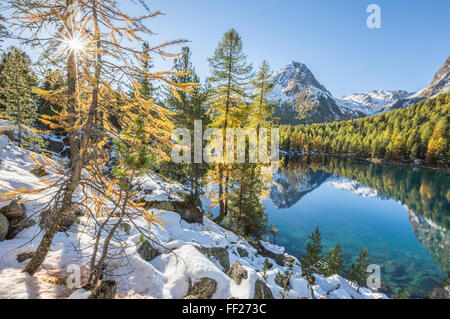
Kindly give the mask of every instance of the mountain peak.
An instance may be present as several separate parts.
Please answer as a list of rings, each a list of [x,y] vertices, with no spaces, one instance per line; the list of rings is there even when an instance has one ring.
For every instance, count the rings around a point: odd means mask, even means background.
[[[326,122],[353,118],[361,116],[358,112],[337,106],[331,94],[315,77],[306,65],[297,61],[292,61],[271,76],[270,81],[274,86],[270,99],[277,103],[278,106],[275,111],[275,115],[280,118],[280,124],[292,124],[322,122]]]
[[[273,74],[270,80],[277,86],[274,91],[279,91],[278,93],[284,94],[286,99],[291,100],[293,96],[301,91],[306,90],[313,94],[313,98],[320,96],[331,96],[330,92],[321,84],[320,84],[306,65],[297,61],[291,61],[288,65]]]

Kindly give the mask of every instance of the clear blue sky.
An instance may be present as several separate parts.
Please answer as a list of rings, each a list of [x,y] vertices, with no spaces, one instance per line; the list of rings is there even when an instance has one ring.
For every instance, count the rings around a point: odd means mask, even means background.
[[[248,59],[256,65],[266,58],[274,70],[279,69],[291,61],[295,60],[306,64],[321,83],[327,87],[334,96],[355,92],[360,92],[376,89],[404,89],[410,91],[417,91],[428,85],[435,73],[450,53],[450,1],[446,0],[411,1],[403,0],[327,0],[229,0],[225,1],[211,0],[150,0],[151,10],[161,10],[167,15],[153,19],[152,30],[159,34],[151,40],[156,41],[183,38],[191,41],[189,45],[193,53],[193,63],[203,80],[209,72],[207,58],[211,56],[221,36],[230,28],[234,28],[241,34]],[[366,25],[366,7],[373,2],[381,7],[382,29],[369,29]]]
[[[165,15],[152,19],[151,30],[158,34],[147,40],[155,44],[174,39],[188,39],[193,55],[193,62],[203,81],[209,73],[208,57],[212,56],[219,40],[228,29],[235,28],[243,38],[244,48],[250,62],[257,66],[266,58],[274,71],[278,70],[293,60],[305,63],[320,81],[334,96],[377,89],[404,89],[411,92],[420,90],[427,86],[435,73],[450,53],[450,0],[445,0],[280,0],[147,0],[151,9],[163,11]],[[373,2],[381,7],[381,29],[369,29],[366,25],[368,14],[365,9]],[[155,71],[172,67],[172,61],[156,60]],[[144,12],[133,12],[138,15]]]

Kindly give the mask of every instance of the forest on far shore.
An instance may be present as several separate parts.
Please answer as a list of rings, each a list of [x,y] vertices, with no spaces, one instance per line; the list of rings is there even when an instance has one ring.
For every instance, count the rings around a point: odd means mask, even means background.
[[[312,124],[293,126],[280,126],[281,150],[290,151],[328,153],[347,155],[369,158],[377,158],[410,163],[419,160],[429,165],[445,167],[449,165],[450,154],[449,135],[450,94],[441,94],[436,98],[416,103],[408,107],[360,119],[320,124]]]

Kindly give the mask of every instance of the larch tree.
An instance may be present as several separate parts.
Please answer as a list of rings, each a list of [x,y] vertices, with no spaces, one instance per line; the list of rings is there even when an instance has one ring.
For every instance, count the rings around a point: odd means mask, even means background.
[[[211,86],[211,91],[209,101],[210,108],[209,110],[212,120],[211,126],[222,130],[223,140],[218,142],[222,144],[222,155],[223,161],[213,166],[209,173],[210,180],[212,184],[216,184],[218,188],[218,197],[213,205],[219,204],[219,214],[215,219],[216,223],[221,223],[228,214],[228,199],[230,184],[230,177],[231,165],[226,163],[226,145],[225,141],[226,131],[229,128],[237,128],[242,127],[241,123],[247,123],[246,104],[249,95],[246,91],[247,87],[251,80],[252,72],[252,66],[246,62],[246,56],[243,52],[243,45],[241,37],[236,30],[232,29],[225,33],[222,39],[218,44],[213,57],[209,59],[211,74],[208,80]]]
[[[112,0],[60,0],[48,1],[10,0],[16,29],[27,31],[27,42],[42,49],[42,55],[50,64],[57,65],[66,71],[66,90],[59,92],[38,90],[39,94],[50,101],[65,101],[61,112],[53,116],[44,116],[43,121],[53,129],[61,129],[68,133],[70,150],[70,161],[69,170],[52,208],[55,217],[51,225],[47,229],[33,257],[23,270],[32,275],[38,270],[49,250],[52,241],[59,228],[61,222],[78,203],[74,202],[74,195],[78,186],[92,181],[85,179],[82,172],[86,170],[91,174],[96,173],[99,179],[103,177],[101,167],[108,163],[105,146],[111,139],[122,139],[123,128],[133,127],[136,116],[140,116],[144,122],[143,129],[147,138],[156,143],[151,143],[151,151],[158,156],[167,156],[161,149],[164,145],[170,146],[173,125],[168,118],[169,110],[141,97],[139,79],[145,78],[154,81],[162,82],[174,90],[189,90],[189,85],[177,84],[169,79],[173,72],[167,71],[151,73],[141,68],[142,64],[150,59],[150,53],[170,58],[176,56],[165,51],[168,46],[183,42],[178,40],[163,43],[154,47],[145,52],[136,48],[152,33],[147,26],[147,22],[162,13],[150,11],[143,0],[137,2],[130,0],[125,3]],[[120,181],[116,179],[106,182],[108,193],[102,195],[103,200],[95,201],[100,205],[105,205],[105,200],[113,198],[110,183],[118,186]],[[125,207],[137,208],[127,199],[128,193],[120,192],[114,202],[124,202]],[[126,13],[137,4],[143,6],[142,15],[134,17]],[[128,98],[124,93],[131,87],[135,94]],[[147,215],[146,219],[150,222],[155,219]],[[22,36],[20,32],[16,37],[20,39]]]
[[[24,52],[15,47],[11,47],[3,55],[0,65],[1,74],[0,77],[0,102],[5,108],[5,114],[8,119],[17,129],[18,144],[22,147],[22,138],[24,127],[35,121],[37,117],[37,110],[36,99],[33,93],[33,88],[36,84],[36,78],[31,68],[31,60]]]
[[[273,89],[274,84],[269,81],[272,74],[270,67],[267,61],[263,61],[256,74],[252,82],[252,85],[255,91],[253,98],[253,102],[251,108],[250,126],[255,127],[258,133],[260,128],[270,128],[274,120],[273,115],[273,109],[270,104],[269,97]]]
[[[250,162],[250,154],[251,150],[246,139],[244,145],[247,156],[244,163],[238,163],[232,166],[232,182],[230,186],[229,205],[228,213],[225,219],[227,227],[248,238],[261,239],[264,234],[268,232],[268,220],[262,200],[267,197],[272,179],[272,171],[264,172],[263,167],[265,165],[260,158],[255,162]],[[253,130],[256,132],[255,141],[250,142],[259,142],[257,145],[267,143],[270,132],[267,130],[272,126],[273,116],[273,111],[270,107],[268,98],[273,88],[273,84],[269,82],[271,72],[268,64],[265,60],[259,69],[252,82],[254,93],[251,97],[253,101],[241,107],[245,110],[245,115],[241,117],[240,127],[249,131]],[[262,131],[265,130],[266,136],[262,139]],[[264,145],[267,150],[270,145]]]

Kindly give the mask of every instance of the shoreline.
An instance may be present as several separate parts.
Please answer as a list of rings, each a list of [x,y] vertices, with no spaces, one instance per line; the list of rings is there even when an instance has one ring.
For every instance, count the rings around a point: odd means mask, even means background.
[[[351,154],[324,153],[310,152],[294,152],[280,151],[280,156],[298,157],[309,156],[321,156],[332,157],[347,158],[364,161],[374,164],[386,164],[403,166],[407,166],[413,168],[431,169],[437,171],[442,171],[450,173],[450,167],[431,166],[423,164],[416,164],[409,162],[405,162],[390,160],[379,158],[371,158],[361,157]]]

